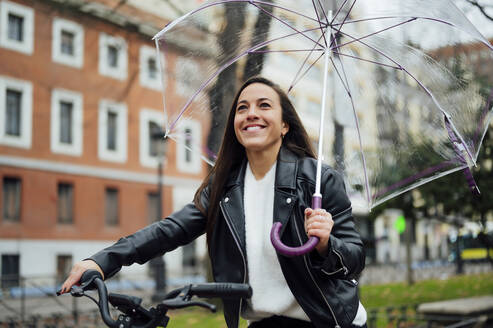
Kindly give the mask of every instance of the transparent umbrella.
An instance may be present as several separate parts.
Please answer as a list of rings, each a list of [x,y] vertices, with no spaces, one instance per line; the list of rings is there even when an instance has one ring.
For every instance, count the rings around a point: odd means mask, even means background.
[[[234,66],[235,79],[242,80],[249,71],[279,82],[289,94],[318,150],[317,182],[312,203],[314,208],[320,207],[320,169],[323,161],[335,168],[344,176],[347,191],[354,205],[369,209],[411,189],[450,173],[461,170],[465,172],[471,189],[478,192],[469,170],[475,163],[491,117],[491,82],[487,79],[493,66],[493,47],[450,0],[404,0],[400,1],[324,0],[225,0],[210,2],[170,23],[154,37],[160,55],[165,91],[166,136],[200,154],[209,164],[214,164],[215,143],[203,144],[208,132],[218,128],[218,117],[224,116],[230,105],[213,100],[232,92],[230,83],[222,81],[222,73]],[[286,255],[302,254],[312,249],[319,240],[312,238],[302,247],[294,248],[283,245],[279,239],[280,223],[275,223],[271,236],[276,250]],[[201,138],[192,138],[192,129],[187,128],[194,121],[202,127]]]

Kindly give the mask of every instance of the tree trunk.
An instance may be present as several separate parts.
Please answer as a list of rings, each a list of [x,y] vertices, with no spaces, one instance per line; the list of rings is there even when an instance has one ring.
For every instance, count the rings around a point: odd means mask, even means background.
[[[217,154],[223,135],[226,121],[232,100],[236,91],[237,71],[237,64],[233,63],[219,74],[215,84],[209,93],[212,117],[211,128],[208,135],[207,146],[214,154]],[[245,7],[246,3],[242,4],[234,3],[225,3],[225,25],[219,36],[221,53],[219,62],[222,63],[222,59],[226,56],[231,57],[231,54],[236,54],[238,40],[235,38],[245,26]]]
[[[252,46],[259,44],[266,41],[268,37],[268,33],[272,19],[272,17],[266,13],[261,12],[258,17],[254,29],[251,45]],[[243,79],[245,81],[254,76],[261,74],[263,68],[265,53],[261,52],[259,53],[249,53],[247,57],[247,61],[244,68]],[[274,7],[270,6],[266,6],[262,8],[264,8],[267,12],[272,13]],[[266,0],[263,2],[272,2],[272,0]]]

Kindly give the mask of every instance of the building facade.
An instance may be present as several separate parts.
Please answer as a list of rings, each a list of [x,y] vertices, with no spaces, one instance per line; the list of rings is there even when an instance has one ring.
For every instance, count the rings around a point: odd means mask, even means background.
[[[58,275],[59,280],[65,276],[73,263],[91,255],[98,250],[158,219],[158,207],[161,202],[163,217],[190,201],[208,169],[200,156],[175,143],[155,138],[154,134],[162,129],[164,123],[162,85],[167,95],[174,95],[177,86],[162,79],[152,36],[166,23],[164,19],[128,5],[118,6],[118,1],[58,1],[0,0],[0,148],[0,207],[2,211],[0,221],[0,246],[2,281],[6,287],[10,276],[38,277]],[[205,242],[203,238],[195,244],[166,255],[171,275],[180,275],[184,272],[195,272],[196,258],[205,255]],[[206,132],[203,122],[191,120],[181,128],[194,139],[201,140]],[[160,160],[163,166],[162,195],[159,201],[157,167]],[[165,74],[172,74],[176,68],[172,58],[159,58],[166,66]],[[135,266],[124,271],[130,275],[148,274],[146,266]],[[181,87],[188,85],[185,76]]]

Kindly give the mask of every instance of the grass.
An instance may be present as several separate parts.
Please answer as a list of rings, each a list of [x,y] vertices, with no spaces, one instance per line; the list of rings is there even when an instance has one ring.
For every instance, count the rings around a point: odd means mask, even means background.
[[[396,307],[407,305],[411,306],[415,304],[429,302],[451,299],[488,295],[493,295],[493,273],[488,274],[474,275],[465,275],[453,277],[446,280],[430,280],[418,282],[411,286],[404,283],[396,283],[381,285],[375,285],[361,286],[361,300],[367,309],[390,307],[388,306]],[[213,314],[201,309],[174,311],[169,313],[171,320],[168,328],[226,328],[223,316],[221,312]],[[240,328],[245,328],[248,326],[243,319],[240,323]],[[378,324],[379,327],[389,325],[379,319]]]

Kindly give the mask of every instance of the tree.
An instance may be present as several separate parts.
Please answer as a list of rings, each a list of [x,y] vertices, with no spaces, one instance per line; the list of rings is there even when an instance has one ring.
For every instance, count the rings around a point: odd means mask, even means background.
[[[486,4],[488,0],[482,0],[484,1],[476,0],[463,0],[472,6],[478,9],[484,17],[486,17],[488,20],[493,21],[493,5],[490,4]]]

